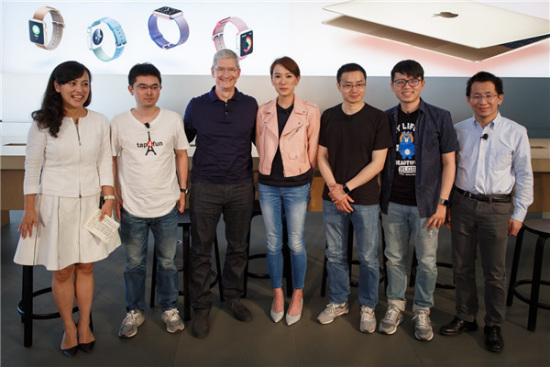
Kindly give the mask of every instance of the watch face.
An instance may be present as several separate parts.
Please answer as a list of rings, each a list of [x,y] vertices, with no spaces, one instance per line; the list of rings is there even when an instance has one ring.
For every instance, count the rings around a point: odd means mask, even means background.
[[[99,48],[102,47],[103,40],[105,35],[99,24],[97,24],[97,25],[89,27],[88,30],[88,47],[90,50],[94,50]]]
[[[98,28],[97,30],[96,28],[92,35],[92,42],[95,46],[99,46],[103,40],[104,35],[102,30]]]
[[[29,20],[29,35],[30,41],[37,44],[44,45],[45,43],[45,26],[43,22],[34,20]]]
[[[156,11],[153,12],[162,17],[169,18],[173,18],[176,14],[181,13],[182,16],[183,12],[181,10],[166,6],[154,10]]]
[[[252,53],[253,51],[253,30],[249,30],[238,34],[240,38],[238,41],[240,53],[240,57],[243,57],[248,55]]]

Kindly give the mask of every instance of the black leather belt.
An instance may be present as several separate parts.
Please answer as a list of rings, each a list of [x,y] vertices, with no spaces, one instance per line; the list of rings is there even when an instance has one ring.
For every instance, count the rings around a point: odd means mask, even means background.
[[[455,191],[463,196],[479,201],[488,202],[507,203],[511,202],[511,194],[495,194],[491,195],[475,194],[465,191],[457,187],[455,187]]]

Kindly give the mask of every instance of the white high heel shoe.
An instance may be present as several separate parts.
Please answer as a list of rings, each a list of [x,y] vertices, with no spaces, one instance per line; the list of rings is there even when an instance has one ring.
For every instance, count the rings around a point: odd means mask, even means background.
[[[286,317],[286,321],[288,326],[290,326],[298,322],[301,318],[302,313],[303,309],[303,298],[301,301],[301,310],[299,314],[294,316],[289,315],[287,311]]]
[[[284,314],[284,306],[282,311],[278,312],[277,313],[273,311],[273,302],[270,311],[270,313],[271,317],[275,323],[276,323],[280,322],[283,318]]]

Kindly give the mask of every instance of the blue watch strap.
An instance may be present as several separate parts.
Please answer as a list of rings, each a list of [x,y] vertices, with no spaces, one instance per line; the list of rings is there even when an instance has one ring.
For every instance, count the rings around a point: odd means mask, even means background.
[[[175,17],[171,17],[170,19],[174,20],[178,25],[180,32],[180,37],[178,42],[174,44],[165,39],[159,30],[157,25],[158,19],[153,13],[149,18],[148,23],[149,33],[151,38],[160,48],[167,49],[173,48],[186,42],[189,36],[189,28],[188,24],[183,15]]]
[[[124,49],[124,45],[126,44],[126,37],[124,32],[119,22],[113,19],[108,17],[104,17],[92,23],[91,27],[95,26],[101,23],[106,23],[111,31],[112,31],[115,38],[116,46],[115,52],[113,56],[109,56],[101,47],[93,49],[94,54],[101,60],[107,62],[115,59],[119,57],[122,53]]]

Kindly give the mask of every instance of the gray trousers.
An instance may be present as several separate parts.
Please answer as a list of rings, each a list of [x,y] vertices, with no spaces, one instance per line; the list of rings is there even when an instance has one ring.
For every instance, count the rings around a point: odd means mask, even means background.
[[[453,267],[456,287],[456,315],[459,319],[471,322],[475,320],[479,307],[478,303],[475,266],[478,244],[484,278],[485,326],[500,326],[503,322],[505,317],[506,285],[505,262],[507,244],[508,240],[507,231],[511,210],[511,203],[493,203],[474,200],[455,193],[452,202],[451,216],[452,250]]]

